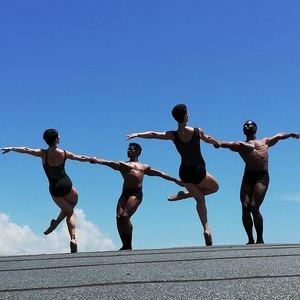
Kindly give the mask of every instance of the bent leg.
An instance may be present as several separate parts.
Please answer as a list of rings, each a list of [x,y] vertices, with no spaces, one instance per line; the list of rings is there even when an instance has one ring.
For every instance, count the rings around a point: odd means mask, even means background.
[[[201,186],[201,191],[204,196],[207,195],[214,193],[219,189],[219,187],[215,178],[211,174],[207,173],[205,178],[204,179],[200,184],[204,186],[202,188]],[[169,196],[167,199],[170,201],[176,201],[185,199],[193,197],[193,195],[188,191],[179,191],[177,194]]]
[[[131,216],[134,214],[141,202],[141,199],[140,199],[135,196],[130,196],[127,200],[126,198],[121,196],[118,202],[117,211],[117,226],[120,238],[121,238],[123,245],[121,249],[119,250],[131,250],[132,248],[132,236],[133,228],[132,224],[130,220]]]

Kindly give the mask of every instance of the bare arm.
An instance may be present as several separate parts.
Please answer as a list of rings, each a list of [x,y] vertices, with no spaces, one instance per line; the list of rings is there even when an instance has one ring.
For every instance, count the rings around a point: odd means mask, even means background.
[[[99,159],[95,157],[93,157],[90,162],[102,165],[107,166],[115,170],[130,170],[134,168],[130,165],[124,162],[120,161],[113,161],[101,159]]]
[[[171,176],[166,173],[162,172],[161,171],[149,168],[146,172],[145,170],[145,174],[149,176],[156,176],[160,177],[169,181],[175,182],[177,184],[181,186],[183,186],[182,182],[176,178],[175,178]]]
[[[68,151],[66,151],[66,156],[68,159],[75,160],[83,162],[90,162],[92,158],[90,157],[92,156],[78,155]]]
[[[128,134],[126,137],[127,140],[134,138],[138,138],[155,139],[172,140],[173,140],[173,135],[171,131],[162,132],[148,131],[147,132],[137,133]]]
[[[19,153],[23,154],[27,154],[38,157],[42,157],[42,150],[40,149],[34,149],[26,147],[3,147],[5,148],[1,148],[0,151],[2,151],[2,155],[3,154],[10,152],[10,151]]]
[[[199,130],[199,138],[205,142],[210,144],[217,145],[219,144],[219,141],[213,137],[204,133],[204,132],[200,127]]]
[[[230,150],[235,152],[244,151],[250,151],[250,152],[254,150],[254,145],[249,143],[240,141],[236,142],[228,142],[222,141],[224,142],[219,141],[219,145],[215,148],[225,148],[230,149]]]
[[[272,137],[267,139],[267,143],[269,147],[273,146],[280,140],[282,140],[290,138],[294,138],[298,139],[300,138],[300,134],[292,133],[279,133]]]

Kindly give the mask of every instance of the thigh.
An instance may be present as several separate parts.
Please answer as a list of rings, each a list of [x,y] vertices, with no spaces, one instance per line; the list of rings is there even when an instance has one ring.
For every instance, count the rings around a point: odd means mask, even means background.
[[[64,199],[74,207],[75,207],[76,203],[77,205],[78,199],[78,193],[74,186],[73,186],[71,190],[68,194],[63,197]]]
[[[126,202],[125,207],[124,205],[123,213],[124,213],[130,217],[134,214],[138,207],[141,203],[141,199],[135,196],[130,196]]]
[[[206,175],[204,179],[198,184],[196,185],[198,189],[202,191],[202,192],[205,191],[205,193],[203,193],[207,195],[216,192],[219,188],[218,184],[214,176],[208,173],[206,173]]]
[[[246,183],[242,183],[240,191],[240,198],[242,205],[247,207],[251,204],[250,203],[252,196],[253,192],[253,188],[252,185]]]
[[[265,197],[268,187],[268,181],[267,183],[257,182],[255,185],[254,190],[252,194],[251,201],[251,206],[258,208],[259,208],[263,201]]]
[[[61,210],[67,215],[69,215],[73,213],[73,208],[75,207],[64,198],[66,197],[53,196],[52,197],[54,201]]]

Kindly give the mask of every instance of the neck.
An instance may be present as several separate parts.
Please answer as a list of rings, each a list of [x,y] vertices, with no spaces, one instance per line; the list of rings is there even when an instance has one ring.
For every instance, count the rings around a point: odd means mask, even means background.
[[[249,135],[247,136],[246,137],[246,141],[255,140],[256,138],[256,136],[254,135]]]
[[[130,160],[130,162],[137,162],[138,160],[138,158],[136,157],[131,157]]]
[[[181,122],[183,123],[178,123],[178,129],[182,129],[181,130],[185,128],[187,124],[186,122]]]
[[[48,150],[52,150],[52,151],[57,149],[57,145],[53,145],[55,146],[50,146],[49,145]]]

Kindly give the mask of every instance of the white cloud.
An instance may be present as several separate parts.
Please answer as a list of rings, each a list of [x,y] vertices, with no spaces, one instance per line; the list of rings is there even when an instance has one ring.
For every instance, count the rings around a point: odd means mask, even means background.
[[[296,193],[284,194],[286,195],[281,195],[280,198],[282,201],[299,202],[300,202],[300,192],[294,192]]]
[[[31,254],[54,253],[69,253],[69,236],[66,224],[65,223],[57,228],[54,232],[47,236],[38,236],[31,230],[29,226],[25,225],[22,226],[11,222],[9,216],[3,213],[0,213],[0,255],[18,255]],[[116,248],[111,239],[105,237],[95,225],[87,220],[83,210],[79,209],[76,209],[77,234],[78,248],[79,252],[94,251],[103,251],[114,250]]]

